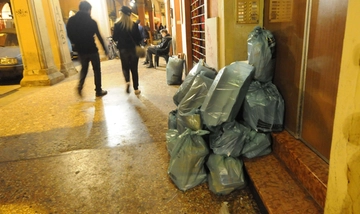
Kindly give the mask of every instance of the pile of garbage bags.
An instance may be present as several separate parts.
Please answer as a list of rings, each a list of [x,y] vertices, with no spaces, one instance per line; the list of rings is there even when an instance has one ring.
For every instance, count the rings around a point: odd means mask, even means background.
[[[271,33],[257,26],[249,35],[248,42],[248,62],[242,61],[236,61],[218,71],[208,66],[203,60],[199,60],[186,77],[173,97],[174,102],[178,107],[169,113],[168,122],[168,130],[166,134],[167,147],[170,157],[168,172],[171,179],[180,190],[185,191],[205,182],[208,182],[209,188],[214,194],[226,195],[237,189],[244,188],[247,183],[244,176],[243,158],[254,158],[271,153],[271,132],[283,130],[284,106],[284,101],[275,85],[271,82],[275,67],[274,60],[274,51],[275,41]]]

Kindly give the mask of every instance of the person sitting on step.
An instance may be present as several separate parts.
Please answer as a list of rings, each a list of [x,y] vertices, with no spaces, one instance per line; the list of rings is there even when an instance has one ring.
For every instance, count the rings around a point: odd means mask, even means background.
[[[172,38],[168,32],[167,29],[162,29],[161,31],[161,35],[162,37],[161,42],[157,45],[153,45],[152,43],[150,47],[148,47],[146,55],[146,61],[144,61],[143,65],[150,64],[146,67],[148,68],[152,68],[154,67],[152,57],[153,54],[155,54],[157,49],[161,49],[166,47],[171,40]]]

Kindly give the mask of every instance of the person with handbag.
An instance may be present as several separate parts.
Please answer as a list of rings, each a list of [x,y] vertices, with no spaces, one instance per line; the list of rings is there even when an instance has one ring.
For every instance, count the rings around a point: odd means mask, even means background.
[[[146,59],[143,64],[143,65],[150,64],[146,67],[148,68],[152,68],[154,67],[152,57],[152,55],[156,53],[156,50],[165,48],[168,44],[170,41],[171,43],[172,38],[168,32],[167,29],[162,29],[161,32],[160,30],[162,38],[161,41],[158,45],[152,45],[151,43],[151,46],[147,48],[146,55]]]
[[[130,94],[130,71],[134,90],[136,95],[139,95],[141,92],[138,87],[139,87],[138,63],[139,59],[136,49],[139,48],[141,40],[141,35],[138,28],[137,24],[131,20],[131,16],[132,10],[126,6],[122,6],[120,10],[120,16],[118,20],[114,25],[113,40],[117,42],[117,47],[120,53],[120,59],[121,61],[123,74],[126,82],[126,92]]]
[[[108,51],[105,45],[102,37],[99,31],[96,21],[91,18],[91,11],[92,7],[91,4],[86,1],[81,1],[79,5],[79,10],[74,16],[70,17],[66,26],[67,34],[69,39],[75,46],[77,50],[78,54],[81,64],[80,79],[77,88],[77,92],[80,97],[82,97],[82,91],[85,80],[88,72],[89,62],[91,62],[94,71],[95,93],[96,97],[101,97],[107,94],[107,90],[102,90],[101,77],[101,71],[100,58],[97,47],[95,43],[95,39],[94,35],[96,35],[107,55]]]

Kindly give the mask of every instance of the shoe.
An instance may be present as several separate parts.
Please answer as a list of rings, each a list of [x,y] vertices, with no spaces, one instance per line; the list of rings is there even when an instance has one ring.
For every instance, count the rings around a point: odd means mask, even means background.
[[[130,83],[128,81],[126,84],[126,93],[130,93]]]
[[[78,87],[76,90],[78,95],[80,95],[78,96],[82,98],[82,89]]]
[[[145,67],[147,68],[153,68],[155,67],[151,64],[147,66]]]
[[[143,64],[144,65],[149,64],[149,62],[148,61],[144,61]]]
[[[136,90],[135,91],[135,95],[139,95],[141,92],[142,91],[138,89]]]
[[[101,97],[106,95],[107,93],[107,91],[105,90],[101,90],[100,92],[96,92],[96,97]]]

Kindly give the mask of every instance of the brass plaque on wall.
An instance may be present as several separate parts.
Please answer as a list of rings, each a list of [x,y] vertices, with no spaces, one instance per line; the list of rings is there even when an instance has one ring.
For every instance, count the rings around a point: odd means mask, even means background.
[[[238,0],[237,3],[237,23],[242,24],[257,24],[259,21],[259,0]]]
[[[270,0],[270,3],[269,20],[271,23],[276,22],[290,22],[292,21],[293,5],[293,0]]]

